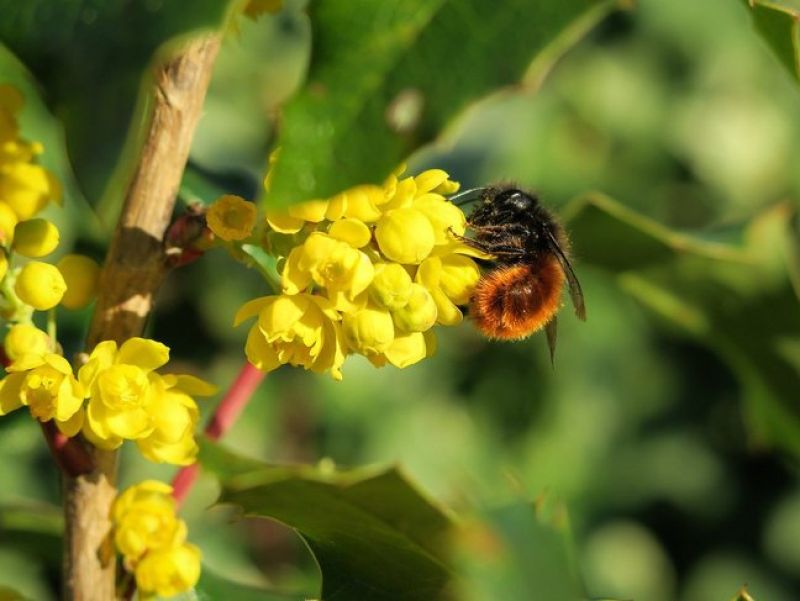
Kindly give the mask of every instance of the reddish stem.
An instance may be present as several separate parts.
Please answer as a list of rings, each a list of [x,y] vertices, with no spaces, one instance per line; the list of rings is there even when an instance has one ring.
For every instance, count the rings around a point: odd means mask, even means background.
[[[210,440],[219,440],[232,427],[251,398],[266,374],[260,371],[247,361],[242,368],[226,394],[220,402],[205,429],[205,433]],[[178,472],[173,480],[173,495],[179,504],[186,498],[198,475],[199,468],[197,463],[184,467]]]
[[[57,429],[54,420],[40,423],[43,434],[52,455],[60,468],[64,473],[73,478],[91,472],[94,466],[91,457],[82,443],[77,437],[69,438]]]

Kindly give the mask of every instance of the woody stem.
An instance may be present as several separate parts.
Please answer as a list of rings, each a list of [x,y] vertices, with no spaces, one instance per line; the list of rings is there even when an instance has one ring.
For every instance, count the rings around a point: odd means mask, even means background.
[[[164,236],[171,219],[177,192],[188,157],[192,137],[199,118],[219,45],[218,36],[204,36],[189,42],[175,58],[157,67],[154,74],[152,110],[137,164],[128,186],[121,214],[102,271],[97,302],[87,341],[87,351],[103,340],[113,340],[119,343],[141,333],[153,305],[153,299],[165,275]],[[115,487],[117,452],[100,450],[83,441],[76,441],[84,445],[92,462],[90,471],[76,477],[66,475],[64,481],[65,535],[64,596],[69,601],[106,601],[115,597],[115,555],[110,536],[109,512],[116,493]]]

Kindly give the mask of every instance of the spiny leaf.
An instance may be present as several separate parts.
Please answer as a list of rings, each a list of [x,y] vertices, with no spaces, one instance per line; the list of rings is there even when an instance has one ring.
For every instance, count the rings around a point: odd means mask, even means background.
[[[202,446],[200,459],[206,469],[218,469],[222,485],[221,502],[239,506],[247,515],[276,519],[296,529],[307,543],[319,564],[323,580],[321,598],[333,601],[427,600],[440,598],[451,576],[444,552],[444,540],[452,525],[443,511],[421,495],[396,468],[383,471],[365,470],[339,472],[300,467],[271,466],[238,459],[206,442]]]
[[[269,201],[276,204],[329,196],[356,183],[379,182],[417,147],[431,140],[471,103],[503,86],[517,85],[535,57],[543,57],[536,66],[540,75],[582,33],[616,6],[616,0],[564,0],[557,2],[505,1],[502,5],[482,0],[353,0],[347,3],[319,0],[310,6],[313,35],[313,52],[307,86],[285,107],[278,143],[282,151],[273,171]]]

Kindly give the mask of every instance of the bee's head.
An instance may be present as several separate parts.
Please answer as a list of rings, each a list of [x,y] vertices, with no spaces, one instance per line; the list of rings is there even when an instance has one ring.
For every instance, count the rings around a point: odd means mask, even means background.
[[[537,198],[521,190],[514,188],[509,188],[500,191],[496,191],[492,198],[485,198],[485,201],[494,203],[498,208],[510,211],[516,214],[522,214],[531,213],[538,204]]]

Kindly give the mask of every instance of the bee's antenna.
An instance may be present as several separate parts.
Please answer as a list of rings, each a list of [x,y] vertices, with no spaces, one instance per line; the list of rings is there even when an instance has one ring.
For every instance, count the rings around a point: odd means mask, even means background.
[[[457,206],[461,206],[477,200],[480,196],[488,187],[477,187],[460,192],[449,198],[448,200]]]

